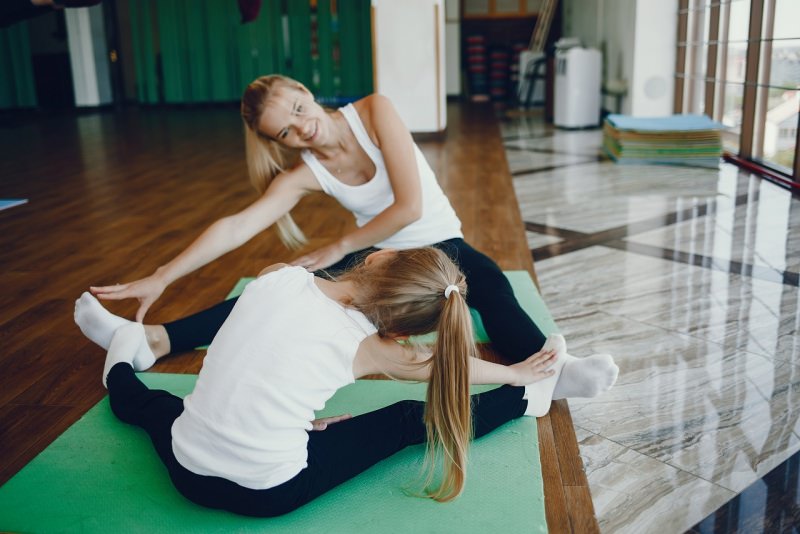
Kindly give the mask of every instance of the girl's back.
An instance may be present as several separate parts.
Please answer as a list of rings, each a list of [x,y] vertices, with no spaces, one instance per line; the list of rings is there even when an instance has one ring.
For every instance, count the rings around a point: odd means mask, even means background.
[[[345,308],[325,295],[315,284],[314,275],[299,267],[285,267],[262,276],[249,284],[209,348],[194,391],[185,400],[185,411],[173,425],[173,451],[182,465],[199,474],[225,476],[243,486],[256,489],[271,487],[290,479],[306,466],[308,434],[314,415],[339,388],[353,381],[353,359],[361,341],[376,330],[361,313]]]

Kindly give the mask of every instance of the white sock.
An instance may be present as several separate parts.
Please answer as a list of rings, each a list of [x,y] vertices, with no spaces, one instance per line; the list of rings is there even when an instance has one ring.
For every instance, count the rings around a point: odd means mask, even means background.
[[[610,354],[597,354],[584,358],[578,358],[565,353],[565,364],[553,393],[553,400],[574,397],[594,397],[610,389],[617,380],[619,369]]]
[[[88,292],[84,292],[81,296],[75,303],[74,320],[84,334],[84,335],[104,349],[108,350],[113,336],[116,330],[120,327],[133,322],[113,314],[106,310],[98,300]]]
[[[75,301],[74,319],[84,335],[104,349],[108,350],[116,330],[134,322],[113,314],[104,308],[96,298],[88,292],[84,292],[79,299]],[[133,360],[133,366],[136,371],[143,371],[149,369],[155,362],[155,356],[146,341],[139,348]]]
[[[566,344],[563,336],[559,334],[551,334],[548,338],[542,350],[555,350],[556,354],[556,362],[549,368],[555,371],[553,375],[543,380],[525,386],[525,393],[522,397],[528,401],[528,405],[524,414],[529,416],[540,417],[546,415],[550,408],[554,390],[558,381],[566,360]]]
[[[132,322],[117,329],[112,338],[107,354],[103,371],[102,382],[105,387],[108,374],[113,367],[119,363],[129,363],[133,368],[133,359],[142,343],[146,344],[146,340],[143,326],[139,323]]]

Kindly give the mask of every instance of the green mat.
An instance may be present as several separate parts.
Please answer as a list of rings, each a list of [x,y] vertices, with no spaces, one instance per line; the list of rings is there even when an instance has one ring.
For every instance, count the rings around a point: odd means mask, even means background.
[[[466,489],[458,500],[444,504],[405,495],[404,489],[415,489],[420,476],[424,451],[422,445],[408,448],[296,511],[278,518],[254,519],[200,507],[182,498],[171,484],[144,431],[118,421],[111,412],[106,397],[0,489],[0,531],[23,532],[323,532],[345,533],[379,531],[383,533],[428,532],[484,532],[498,529],[522,532],[547,532],[536,422],[531,418],[519,418],[472,444]],[[349,412],[355,415],[407,398],[423,399],[426,385],[379,381],[359,381],[337,392],[320,416]],[[555,325],[526,272],[507,273],[521,302],[545,332],[555,331]],[[150,387],[165,389],[182,396],[192,390],[196,376],[150,373],[143,373],[139,375]],[[483,386],[473,391],[488,390],[492,386]]]
[[[496,528],[517,532],[546,532],[544,505],[535,419],[520,417],[472,444],[465,494],[452,503],[438,503],[405,495],[403,491],[420,478],[423,446],[410,447],[292,513],[277,518],[255,519],[199,507],[181,497],[171,484],[144,431],[118,421],[111,412],[106,397],[0,489],[0,530],[20,532],[328,532],[485,532]],[[339,391],[321,415],[349,412],[355,415],[406,398],[424,398],[425,384],[408,384],[385,381],[359,381]],[[184,395],[193,388],[195,375],[144,373],[140,375],[149,386]]]

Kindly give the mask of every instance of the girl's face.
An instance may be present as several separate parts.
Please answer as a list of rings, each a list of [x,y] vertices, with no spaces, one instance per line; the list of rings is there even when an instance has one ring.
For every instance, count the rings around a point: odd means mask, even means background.
[[[307,148],[318,146],[324,142],[329,133],[327,115],[321,107],[315,103],[311,94],[298,88],[286,87],[279,87],[274,90],[272,96],[268,99],[258,125],[259,133],[268,137],[287,147],[294,148]]]

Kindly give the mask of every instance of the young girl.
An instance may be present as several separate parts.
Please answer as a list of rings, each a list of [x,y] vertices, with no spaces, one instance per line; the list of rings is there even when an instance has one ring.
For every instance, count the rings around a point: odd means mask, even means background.
[[[548,410],[568,354],[559,335],[547,341],[547,349],[509,367],[476,359],[464,276],[440,250],[426,249],[375,252],[360,266],[333,282],[316,277],[300,267],[277,265],[265,270],[258,279],[248,285],[210,347],[193,392],[183,400],[164,391],[151,391],[133,374],[138,348],[146,342],[143,327],[136,322],[121,326],[112,337],[103,374],[113,412],[123,421],[142,427],[149,435],[177,490],[197,504],[252,516],[277,516],[295,509],[409,445],[428,441],[428,453],[442,458],[443,476],[438,487],[428,489],[428,496],[443,502],[459,496],[465,484],[467,447],[471,436],[478,437],[521,415],[541,415]],[[401,380],[429,380],[427,402],[405,401],[353,418],[335,418],[320,423],[324,431],[312,432],[314,411],[321,409],[336,390],[362,376],[380,372]],[[395,339],[438,330],[437,340],[431,355],[397,343]],[[609,388],[617,375],[595,376],[589,371],[581,374],[594,394]],[[510,384],[476,396],[471,405],[469,383]],[[587,357],[612,363],[610,355]]]
[[[390,102],[385,97],[375,94],[332,112],[325,111],[301,83],[279,75],[260,77],[247,87],[241,104],[250,179],[262,196],[241,212],[216,221],[179,255],[144,279],[125,284],[90,288],[101,300],[136,298],[141,302],[135,319],[142,322],[148,309],[170,283],[249,241],[255,235],[277,222],[283,242],[293,247],[306,241],[288,213],[304,195],[320,190],[332,196],[355,215],[358,228],[332,244],[296,259],[293,263],[313,271],[326,268],[331,274],[343,271],[366,251],[390,248],[404,249],[431,245],[444,251],[464,272],[471,290],[467,303],[480,312],[486,331],[498,353],[518,363],[542,348],[545,336],[519,305],[505,276],[493,261],[464,242],[460,222],[430,168]],[[230,301],[190,317],[164,325],[150,325],[146,329],[155,357],[164,351],[179,352],[209,343],[236,302]],[[107,349],[118,320],[109,322],[92,308],[84,310],[81,327],[85,334]]]

